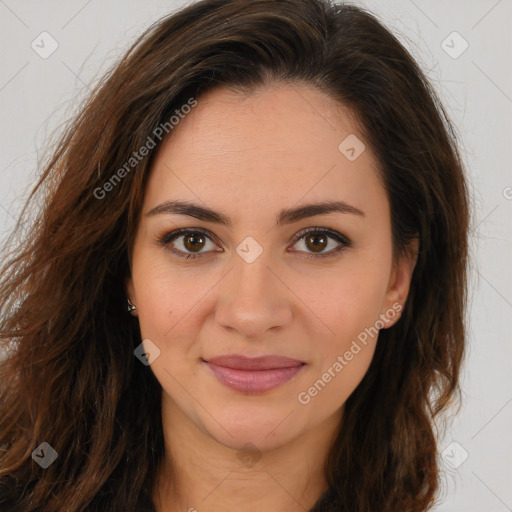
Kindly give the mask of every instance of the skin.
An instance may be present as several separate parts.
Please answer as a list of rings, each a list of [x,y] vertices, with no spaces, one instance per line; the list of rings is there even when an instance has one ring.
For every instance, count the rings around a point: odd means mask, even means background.
[[[302,84],[271,84],[247,95],[219,88],[198,98],[198,104],[179,124],[159,150],[153,162],[132,254],[132,273],[126,284],[127,295],[137,308],[142,338],[151,340],[161,352],[149,367],[163,387],[162,412],[166,455],[155,486],[154,499],[158,512],[235,510],[242,511],[301,511],[310,509],[327,486],[323,473],[324,460],[343,416],[343,404],[364,377],[373,356],[378,336],[370,337],[357,354],[307,404],[299,403],[298,394],[308,390],[350,347],[359,334],[384,316],[384,329],[398,321],[399,313],[390,318],[389,311],[405,303],[415,262],[413,255],[393,264],[389,202],[377,171],[377,162],[368,148],[352,162],[337,147],[351,133],[364,141],[352,112],[312,87]],[[274,354],[299,359],[307,364],[294,378],[278,388],[257,396],[238,392],[222,385],[201,359],[234,353],[256,356]],[[290,224],[275,225],[279,210],[316,202],[341,200],[363,211],[365,216],[337,212],[310,217]],[[304,239],[295,242],[291,236],[306,228],[327,227],[349,238],[353,244],[332,257],[315,257],[315,246]],[[217,211],[233,219],[230,227],[176,214],[145,215],[150,209],[167,200],[186,200]],[[202,228],[213,235],[194,249],[185,235],[162,247],[157,239],[178,228]],[[246,237],[253,237],[263,250],[253,263],[247,262],[235,251]],[[334,238],[320,239],[320,253],[327,253],[340,245]],[[170,247],[187,254],[201,253],[196,260],[181,258],[171,252]],[[252,458],[240,460],[246,443],[253,445]]]

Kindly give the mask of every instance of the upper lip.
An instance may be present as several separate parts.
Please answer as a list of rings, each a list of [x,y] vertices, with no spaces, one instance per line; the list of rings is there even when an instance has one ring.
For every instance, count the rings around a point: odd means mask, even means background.
[[[305,364],[301,361],[291,358],[274,355],[255,357],[257,358],[249,358],[245,356],[236,354],[232,354],[228,355],[224,355],[208,359],[206,362],[219,366],[235,369],[246,370],[267,370],[281,368],[286,368],[298,366]]]

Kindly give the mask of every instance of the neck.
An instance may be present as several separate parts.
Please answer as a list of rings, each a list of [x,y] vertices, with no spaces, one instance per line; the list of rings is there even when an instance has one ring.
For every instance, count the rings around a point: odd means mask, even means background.
[[[191,422],[167,397],[163,397],[162,406],[165,452],[154,489],[154,504],[157,512],[212,512],[220,510],[243,512],[277,511],[302,512],[310,510],[327,488],[324,472],[325,461],[341,420],[342,408],[337,415],[330,417],[313,429],[278,447],[267,451],[251,451],[249,447],[239,450],[221,444]]]

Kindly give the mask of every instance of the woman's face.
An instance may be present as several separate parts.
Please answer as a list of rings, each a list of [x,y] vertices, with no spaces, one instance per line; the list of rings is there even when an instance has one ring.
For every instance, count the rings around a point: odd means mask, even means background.
[[[414,262],[406,259],[393,267],[389,202],[377,172],[377,162],[365,144],[351,113],[317,90],[297,84],[261,88],[248,97],[219,88],[199,98],[197,106],[174,127],[171,137],[161,146],[152,166],[134,246],[131,278],[127,283],[128,296],[136,306],[145,350],[150,353],[151,368],[163,389],[163,403],[169,417],[181,419],[226,446],[239,449],[251,443],[261,450],[275,448],[342,416],[342,406],[365,375],[375,351],[378,328],[387,328],[396,322],[407,295]],[[228,358],[213,365],[213,358],[232,355],[247,357],[280,356],[294,361],[267,360],[255,369],[232,369],[241,363],[241,358]],[[321,207],[304,209],[306,205],[338,203],[338,210],[321,214]],[[170,202],[187,203],[188,208],[171,209]],[[191,231],[171,237],[178,228]],[[328,233],[313,233],[316,228],[328,229]]]

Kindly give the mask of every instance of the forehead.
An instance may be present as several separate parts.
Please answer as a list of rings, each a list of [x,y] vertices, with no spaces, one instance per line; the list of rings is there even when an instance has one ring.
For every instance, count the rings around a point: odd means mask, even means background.
[[[151,208],[156,202],[179,198],[197,202],[198,198],[211,206],[236,199],[238,205],[248,207],[276,203],[282,204],[298,203],[303,196],[306,202],[343,199],[348,202],[363,204],[372,199],[377,209],[387,200],[377,172],[378,164],[368,148],[364,149],[364,138],[353,112],[314,88],[300,84],[286,84],[261,87],[248,95],[222,88],[211,91],[200,97],[196,107],[183,117],[159,149],[153,163],[146,193],[146,205]],[[347,158],[347,145],[354,147],[359,154],[355,160]]]

